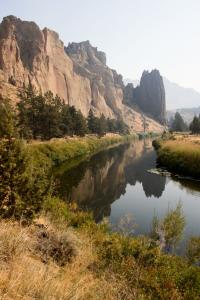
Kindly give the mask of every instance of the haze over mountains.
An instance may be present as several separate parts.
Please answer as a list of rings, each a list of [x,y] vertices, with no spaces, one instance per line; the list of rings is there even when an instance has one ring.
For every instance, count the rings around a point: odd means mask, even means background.
[[[169,80],[165,77],[163,77],[163,81],[165,89],[166,103],[166,110],[167,108],[166,116],[168,120],[175,115],[175,112],[178,111],[182,116],[187,123],[190,123],[195,115],[199,115],[200,113],[200,93],[195,90],[191,88],[187,88],[180,86],[180,85]],[[135,87],[139,85],[140,81],[139,80],[125,79],[124,82],[125,84],[132,83]]]
[[[179,85],[169,80],[165,77],[163,77],[163,81],[165,89],[166,101],[166,106],[167,110],[173,110],[185,108],[193,108],[200,107],[200,93],[195,90],[191,88],[186,88]],[[124,82],[125,84],[129,83],[133,83],[134,87],[138,85],[140,81],[139,80],[125,79]]]
[[[147,131],[162,131],[165,117],[165,93],[163,85],[163,81],[158,70],[144,73],[141,80],[141,86],[136,89],[124,86],[123,77],[114,70],[109,68],[106,63],[106,57],[105,53],[92,46],[88,40],[80,43],[70,43],[67,47],[59,38],[59,34],[47,28],[41,30],[36,23],[32,22],[24,21],[14,16],[9,16],[4,18],[0,26],[0,94],[5,97],[10,97],[13,101],[17,101],[18,90],[24,86],[30,83],[43,93],[49,90],[58,95],[67,103],[74,106],[82,112],[84,116],[88,115],[90,108],[99,117],[102,113],[107,118],[123,119],[127,124],[131,131],[139,132],[144,131],[144,126]],[[127,90],[131,89],[131,93],[127,95]]]

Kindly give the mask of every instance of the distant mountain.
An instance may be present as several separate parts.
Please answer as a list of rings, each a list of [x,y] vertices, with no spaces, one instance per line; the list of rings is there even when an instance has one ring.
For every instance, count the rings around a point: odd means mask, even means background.
[[[166,93],[166,97],[167,109],[172,110],[182,108],[200,107],[200,93],[191,88],[185,88],[177,84],[170,81],[166,78],[164,77],[163,79]]]
[[[166,105],[168,110],[174,110],[182,108],[190,108],[194,111],[193,107],[199,107],[200,105],[200,93],[191,88],[185,88],[179,85],[168,80],[167,78],[163,77],[164,87],[165,87],[166,101]],[[133,83],[134,86],[137,86],[139,84],[139,80],[137,80],[125,79],[124,82],[125,84],[129,83]]]

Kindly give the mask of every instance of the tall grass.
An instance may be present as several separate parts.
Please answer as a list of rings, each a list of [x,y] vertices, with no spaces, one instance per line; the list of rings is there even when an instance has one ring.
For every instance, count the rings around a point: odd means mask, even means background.
[[[191,140],[171,140],[163,141],[159,142],[158,149],[157,154],[158,152],[158,163],[166,167],[171,171],[180,174],[187,176],[196,177],[194,178],[200,179],[200,144]]]
[[[89,136],[81,138],[71,139],[54,139],[50,141],[46,142],[34,142],[28,145],[28,149],[34,156],[34,151],[39,152],[46,156],[46,158],[51,160],[54,166],[58,165],[65,161],[93,154],[98,151],[105,148],[115,144],[128,141],[132,139],[137,139],[137,135],[131,135],[125,136],[116,135],[112,136],[107,136],[99,138],[95,136]]]

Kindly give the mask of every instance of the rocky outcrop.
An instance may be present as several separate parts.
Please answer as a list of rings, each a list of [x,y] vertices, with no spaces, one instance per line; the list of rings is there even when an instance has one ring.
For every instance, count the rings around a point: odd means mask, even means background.
[[[43,92],[50,90],[55,94],[57,94],[69,104],[74,105],[86,115],[90,107],[91,95],[90,82],[86,78],[78,76],[73,69],[73,63],[69,57],[65,54],[64,46],[57,33],[46,28],[42,32],[35,23],[23,21],[13,16],[10,16],[3,19],[3,21],[0,26],[0,68],[3,72],[5,81],[8,82],[12,79],[17,87],[20,87],[31,82],[39,90]]]
[[[140,82],[140,85],[134,88],[132,84],[130,83],[125,87],[124,92],[124,99],[125,103],[135,108],[139,108],[143,112],[152,117],[160,123],[164,125],[166,122],[166,110],[165,91],[164,87],[163,80],[158,70],[154,70],[150,72],[146,71],[143,72]]]
[[[102,114],[106,117],[113,118],[122,118],[129,126],[132,131],[143,131],[144,119],[140,112],[136,112],[132,107],[126,105],[124,101],[124,85],[122,80],[122,76],[115,71],[110,69],[106,64],[106,57],[104,53],[91,46],[89,41],[78,43],[71,43],[66,48],[56,32],[46,28],[42,30],[33,22],[23,21],[13,16],[5,17],[0,25],[0,92],[5,96],[7,90],[9,95],[17,102],[17,89],[30,82],[39,90],[43,92],[50,90],[55,94],[57,94],[67,103],[81,110],[86,117],[91,108],[97,116]],[[149,117],[145,117],[146,122],[149,123],[148,130],[155,131],[162,131],[163,127]]]

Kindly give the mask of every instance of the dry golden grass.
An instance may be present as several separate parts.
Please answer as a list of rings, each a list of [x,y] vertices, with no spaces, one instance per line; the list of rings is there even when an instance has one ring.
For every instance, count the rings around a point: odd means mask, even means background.
[[[185,134],[179,134],[181,133],[177,134],[179,133],[175,134],[174,133],[173,137],[175,140],[184,142],[185,140],[185,142],[200,143],[200,135],[192,135],[187,133]]]
[[[171,151],[186,152],[193,154],[200,154],[200,143],[199,145],[200,140],[198,141],[197,139],[195,140],[174,140],[176,141],[171,140],[164,142],[163,147],[163,148],[167,148],[171,150]]]
[[[200,178],[200,135],[186,135],[176,134],[170,139],[161,141],[160,146],[158,153],[158,161],[164,166],[176,173],[194,177],[198,179]]]
[[[44,229],[55,233],[56,236],[60,236],[64,233],[50,226],[48,220],[42,219],[37,224],[22,228],[19,223],[0,221],[0,299],[4,300],[16,299],[14,300],[23,299],[45,299],[66,300],[71,299],[75,300],[82,299],[104,299],[108,300],[123,299],[134,299],[132,294],[129,293],[128,288],[124,285],[122,280],[118,279],[113,275],[109,274],[96,275],[91,266],[95,264],[96,259],[91,241],[85,236],[81,236],[81,242],[79,233],[75,233],[69,229],[65,234],[71,242],[73,240],[73,247],[78,247],[79,251],[74,255],[73,259],[62,267],[53,260],[44,261],[39,252],[37,252],[35,246],[38,241],[38,232]]]

